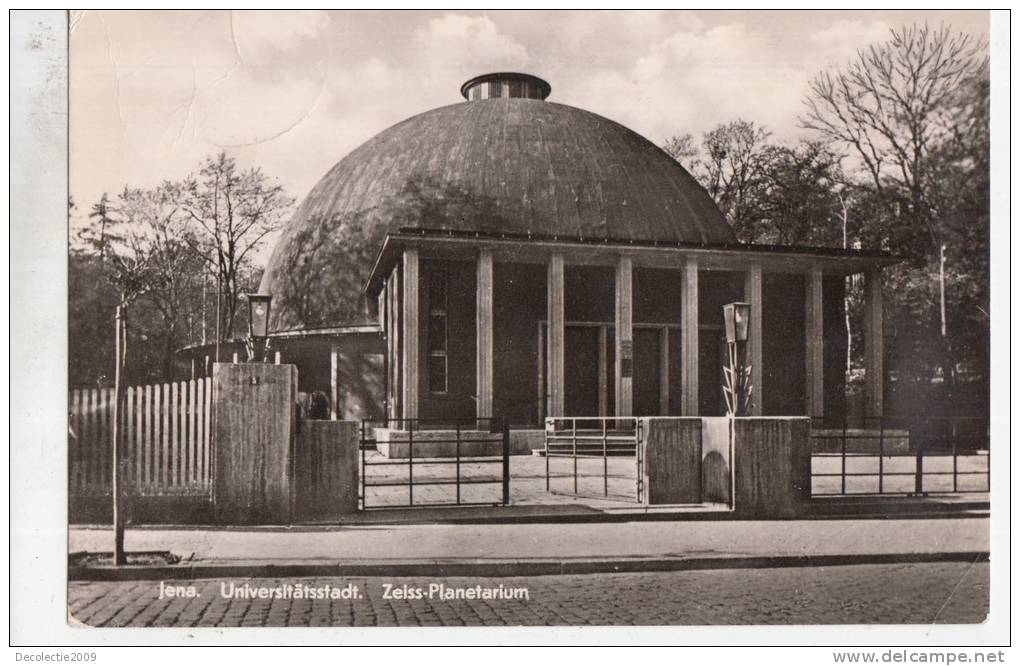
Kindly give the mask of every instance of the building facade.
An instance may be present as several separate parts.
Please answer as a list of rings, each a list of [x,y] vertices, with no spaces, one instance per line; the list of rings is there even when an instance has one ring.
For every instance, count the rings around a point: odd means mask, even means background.
[[[846,335],[844,293],[847,275],[863,274],[866,286],[867,413],[878,417],[883,412],[882,268],[895,260],[882,252],[825,248],[760,246],[739,243],[710,196],[677,162],[645,138],[597,114],[547,101],[550,84],[531,75],[500,73],[476,77],[462,86],[463,102],[420,114],[384,131],[348,155],[324,176],[301,204],[275,248],[259,291],[273,296],[271,326],[277,359],[298,364],[301,391],[328,393],[332,418],[451,419],[500,416],[519,428],[537,428],[547,416],[722,415],[723,304],[735,301],[749,302],[753,414],[837,416],[845,410]]]

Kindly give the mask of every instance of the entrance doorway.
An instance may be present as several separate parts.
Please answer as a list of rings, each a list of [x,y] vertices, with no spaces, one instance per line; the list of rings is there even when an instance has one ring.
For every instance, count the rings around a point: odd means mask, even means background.
[[[564,404],[566,415],[574,417],[598,416],[607,417],[615,414],[615,349],[614,326],[609,323],[568,322],[564,327],[565,347],[565,389]],[[633,388],[633,416],[657,416],[680,415],[680,343],[678,326],[658,324],[634,324],[634,345]],[[541,322],[538,338],[539,385],[541,395],[547,395],[547,324]],[[546,417],[544,399],[540,411],[540,422]]]

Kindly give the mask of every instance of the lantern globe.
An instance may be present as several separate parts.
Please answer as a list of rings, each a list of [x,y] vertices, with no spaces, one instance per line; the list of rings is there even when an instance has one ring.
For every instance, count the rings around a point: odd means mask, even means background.
[[[267,338],[269,334],[270,311],[272,296],[264,294],[247,294],[249,309],[249,336],[253,338]]]
[[[736,302],[723,305],[726,340],[728,343],[739,342],[747,342],[749,334],[750,304],[742,302]]]

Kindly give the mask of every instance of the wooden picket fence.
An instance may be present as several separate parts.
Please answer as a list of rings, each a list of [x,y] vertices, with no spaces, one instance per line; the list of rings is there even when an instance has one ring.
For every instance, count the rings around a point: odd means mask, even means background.
[[[211,378],[126,388],[126,404],[122,418],[126,459],[126,485],[129,492],[139,495],[209,495],[212,487],[211,452]],[[108,389],[77,389],[70,392],[69,473],[71,495],[102,495],[111,493],[112,430],[114,391]]]

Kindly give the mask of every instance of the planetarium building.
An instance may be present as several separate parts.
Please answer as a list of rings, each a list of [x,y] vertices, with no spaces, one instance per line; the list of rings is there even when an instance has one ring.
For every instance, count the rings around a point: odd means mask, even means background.
[[[848,274],[864,274],[866,301],[866,410],[882,415],[882,308],[880,270],[895,260],[880,252],[740,244],[709,195],[673,158],[635,132],[592,112],[547,101],[551,85],[529,74],[499,73],[472,78],[460,88],[465,101],[417,115],[382,132],[338,162],[305,197],[274,250],[259,291],[272,296],[270,329],[277,360],[298,365],[300,392],[327,395],[331,419],[454,419],[499,416],[518,430],[538,429],[548,416],[720,415],[726,411],[722,387],[726,348],[722,305],[736,301],[749,303],[748,361],[753,388],[749,412],[764,415],[839,416],[845,409],[846,335],[843,290]]]

